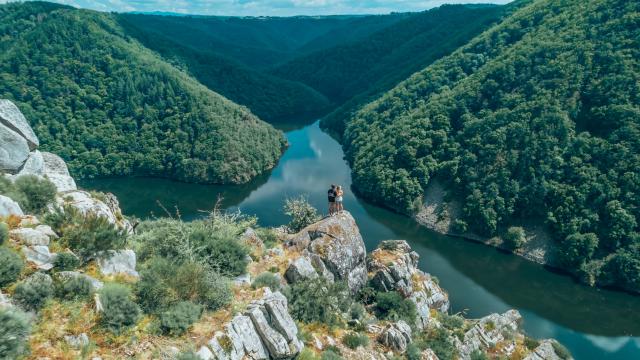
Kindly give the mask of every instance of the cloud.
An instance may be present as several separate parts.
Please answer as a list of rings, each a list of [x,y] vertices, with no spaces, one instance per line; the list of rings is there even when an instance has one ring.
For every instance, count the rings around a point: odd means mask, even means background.
[[[154,11],[209,15],[267,16],[318,15],[353,14],[376,14],[393,12],[420,11],[429,9],[447,3],[451,4],[468,3],[488,3],[505,4],[512,0],[52,0],[52,1],[78,7],[102,11],[128,12],[133,11],[150,12]],[[1,4],[8,0],[0,0]]]

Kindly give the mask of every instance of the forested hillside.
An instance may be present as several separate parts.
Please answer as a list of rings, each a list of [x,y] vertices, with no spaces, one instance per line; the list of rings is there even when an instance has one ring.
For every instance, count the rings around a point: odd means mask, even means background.
[[[285,142],[282,134],[261,121],[248,111],[206,88],[127,36],[113,15],[69,8],[48,3],[28,2],[0,5],[0,97],[13,99],[31,121],[44,149],[57,153],[68,160],[72,172],[79,177],[135,175],[152,175],[197,182],[242,183],[274,166],[282,152]]]
[[[344,129],[343,121],[347,114],[361,105],[393,87],[410,75],[460,47],[500,18],[505,7],[491,6],[445,5],[404,19],[363,39],[311,53],[278,67],[273,73],[278,76],[307,84],[325,95],[335,104],[347,103],[323,121],[323,125],[339,135]]]
[[[415,74],[379,99],[362,108],[349,122],[344,141],[353,170],[357,189],[371,199],[406,213],[414,212],[419,206],[425,189],[433,178],[440,178],[464,204],[464,219],[456,224],[459,230],[469,229],[486,236],[499,234],[516,219],[540,219],[549,225],[553,233],[562,265],[588,281],[640,291],[640,238],[638,226],[640,215],[640,4],[636,1],[604,0],[586,2],[577,0],[538,0],[526,5],[502,22],[451,55]]]

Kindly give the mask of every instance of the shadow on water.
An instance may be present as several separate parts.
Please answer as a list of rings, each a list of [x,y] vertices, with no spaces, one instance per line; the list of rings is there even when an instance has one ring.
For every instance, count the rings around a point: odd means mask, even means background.
[[[437,234],[422,227],[411,219],[366,203],[349,191],[345,195],[345,206],[355,217],[368,249],[373,249],[383,239],[406,239],[420,255],[420,268],[437,276],[442,286],[449,292],[453,311],[466,311],[468,317],[479,317],[513,308],[520,310],[524,318],[524,328],[530,335],[540,338],[557,338],[570,349],[576,359],[640,359],[640,297],[618,292],[587,287],[574,282],[570,277],[556,274],[528,261],[480,244]],[[147,217],[150,212],[163,215],[155,200],[159,200],[168,208],[179,206],[183,219],[192,219],[203,215],[199,210],[211,209],[219,195],[224,197],[223,207],[257,216],[263,226],[274,226],[289,222],[281,209],[286,197],[307,194],[310,202],[319,209],[326,209],[326,190],[331,183],[341,184],[348,190],[351,185],[351,174],[340,146],[316,124],[286,132],[290,146],[271,173],[244,186],[214,186],[187,184],[158,179],[108,179],[81,183],[84,187],[113,192],[119,197],[125,214]]]

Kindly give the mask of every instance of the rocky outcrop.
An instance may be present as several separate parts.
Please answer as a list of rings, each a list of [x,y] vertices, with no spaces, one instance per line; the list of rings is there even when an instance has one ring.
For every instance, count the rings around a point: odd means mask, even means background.
[[[97,259],[97,261],[100,271],[104,275],[124,274],[135,277],[140,277],[136,269],[136,253],[132,250],[109,250]]]
[[[412,333],[411,328],[406,322],[402,321],[397,321],[399,322],[389,324],[382,332],[378,338],[379,342],[387,347],[397,352],[404,353],[412,340]]]
[[[117,226],[125,230],[130,233],[133,231],[132,227],[129,221],[123,217],[120,211],[119,204],[117,200],[113,194],[104,194],[102,200],[93,196],[88,192],[80,190],[75,190],[63,193],[59,193],[56,199],[57,205],[63,208],[67,206],[72,207],[85,216],[92,215],[105,218],[108,222]]]
[[[21,243],[25,245],[32,246],[41,245],[48,246],[50,242],[50,237],[46,234],[42,232],[35,229],[27,228],[19,228],[10,231],[10,237]]]
[[[519,329],[522,317],[517,310],[510,310],[502,314],[495,313],[478,320],[474,326],[466,332],[462,341],[457,338],[453,338],[459,353],[460,359],[470,359],[472,353],[477,350],[486,350],[494,347],[499,344],[504,344],[500,347],[505,353],[501,355],[509,356],[515,348],[514,340],[508,338],[509,334],[515,334]]]
[[[29,156],[30,149],[26,140],[19,134],[4,125],[0,124],[0,171],[12,174],[17,173],[22,167]]]
[[[0,217],[6,217],[11,215],[20,216],[24,216],[23,212],[20,207],[19,204],[10,198],[2,195],[0,195]]]
[[[372,285],[379,291],[397,291],[406,298],[410,299],[415,303],[418,312],[417,327],[421,329],[428,324],[430,316],[430,308],[443,312],[448,311],[450,304],[446,293],[431,276],[418,269],[419,255],[413,250],[405,240],[387,240],[380,243],[379,247],[368,256],[367,263]]]
[[[38,268],[42,270],[49,270],[53,268],[53,264],[55,260],[57,254],[51,253],[48,246],[44,245],[38,245],[30,247],[26,246],[22,247],[22,252],[26,259],[28,263],[32,263]]]
[[[30,150],[35,150],[39,145],[39,141],[32,129],[23,115],[16,105],[9,100],[4,99],[0,99],[0,125],[1,125],[15,132],[25,139],[29,146]]]
[[[543,340],[533,351],[524,358],[524,360],[562,360],[562,358],[556,354],[553,346],[554,340]]]
[[[48,152],[43,152],[42,155],[44,163],[44,167],[43,171],[45,176],[56,186],[58,192],[64,192],[78,189],[77,188],[75,181],[70,175],[68,168],[63,159],[56,155]]]
[[[349,212],[343,211],[334,216],[328,217],[305,228],[293,236],[287,241],[287,245],[297,249],[308,255],[308,260],[313,264],[315,258],[316,266],[313,268],[322,272],[325,267],[333,276],[335,280],[345,281],[353,293],[361,289],[367,281],[367,275],[365,259],[366,253],[364,242],[354,219]]]
[[[295,283],[301,280],[319,277],[317,273],[308,257],[302,256],[292,261],[285,273],[285,277],[289,283]]]
[[[198,355],[203,359],[237,360],[248,359],[260,360],[273,359],[294,359],[304,346],[298,338],[298,328],[288,312],[287,299],[279,292],[272,293],[269,289],[265,288],[265,295],[259,300],[253,301],[248,307],[244,314],[237,315],[224,327],[224,331],[216,332],[208,344],[199,350]]]
[[[66,343],[71,347],[76,349],[80,349],[84,347],[89,345],[89,339],[86,333],[82,333],[78,335],[65,335],[64,338]]]
[[[62,271],[55,273],[59,280],[66,281],[76,278],[84,278],[90,282],[94,291],[100,290],[104,286],[103,282],[88,275],[84,274],[74,271]]]

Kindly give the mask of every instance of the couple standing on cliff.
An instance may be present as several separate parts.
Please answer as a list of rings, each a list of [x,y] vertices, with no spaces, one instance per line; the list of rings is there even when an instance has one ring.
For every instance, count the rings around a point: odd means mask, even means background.
[[[344,192],[342,186],[338,185],[332,184],[330,189],[328,191],[329,215],[331,216],[335,214],[340,211],[344,210],[343,205],[343,198]]]

